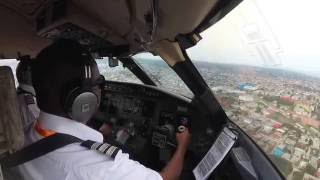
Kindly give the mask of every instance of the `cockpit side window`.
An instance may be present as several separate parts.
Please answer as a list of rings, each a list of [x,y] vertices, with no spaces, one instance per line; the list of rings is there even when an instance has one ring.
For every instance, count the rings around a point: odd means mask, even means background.
[[[15,72],[16,72],[16,68],[19,62],[15,59],[0,59],[0,66],[9,66],[11,69],[14,75],[15,81],[16,88],[18,85],[18,83]]]

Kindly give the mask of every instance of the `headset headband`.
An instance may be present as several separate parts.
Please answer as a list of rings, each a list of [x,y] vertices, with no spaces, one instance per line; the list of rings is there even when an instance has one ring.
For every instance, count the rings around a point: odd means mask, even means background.
[[[84,66],[85,70],[85,79],[91,79],[92,74],[91,73],[91,66],[90,65],[86,65]]]

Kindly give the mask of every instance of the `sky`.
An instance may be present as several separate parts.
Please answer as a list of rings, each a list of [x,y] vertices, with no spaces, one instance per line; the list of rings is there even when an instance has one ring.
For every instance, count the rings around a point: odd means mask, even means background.
[[[203,38],[196,46],[187,50],[192,59],[204,61],[224,63],[233,63],[259,66],[280,68],[302,72],[311,75],[320,76],[320,22],[318,18],[320,17],[320,0],[315,0],[245,0],[237,7],[220,21],[201,34]]]

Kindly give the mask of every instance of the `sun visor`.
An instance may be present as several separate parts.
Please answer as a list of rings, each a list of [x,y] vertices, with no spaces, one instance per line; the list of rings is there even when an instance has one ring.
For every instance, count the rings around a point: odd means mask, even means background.
[[[185,34],[193,32],[194,30],[202,21],[208,14],[211,10],[220,0],[174,0],[176,1],[168,0],[160,0],[158,3],[158,23],[154,40],[158,40],[165,39],[174,40],[178,34]]]
[[[156,44],[155,45],[154,49],[157,55],[158,54],[164,61],[165,59],[166,63],[172,67],[176,64],[176,63],[185,61],[185,59],[182,52],[178,42],[172,42],[165,40],[161,41],[160,41]]]

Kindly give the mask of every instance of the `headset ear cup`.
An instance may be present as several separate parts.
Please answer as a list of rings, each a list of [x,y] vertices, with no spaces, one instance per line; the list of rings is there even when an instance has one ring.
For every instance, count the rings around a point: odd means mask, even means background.
[[[91,118],[96,111],[98,107],[98,97],[92,92],[88,91],[84,91],[74,98],[73,102],[71,106],[71,115],[72,119],[85,123],[86,122]]]
[[[97,110],[99,101],[98,102],[98,97],[96,94],[89,90],[80,88],[81,87],[76,87],[72,89],[70,89],[68,95],[67,93],[65,97],[64,108],[65,110],[72,119],[84,123],[89,120],[96,111]]]
[[[71,118],[71,119],[85,123],[91,118],[98,108],[99,104],[99,99],[98,95],[94,93],[93,89],[94,85],[91,78],[91,69],[89,65],[84,67],[85,71],[85,77],[84,79],[80,79],[77,81],[75,81],[68,83],[64,90],[62,91],[63,99],[61,102],[63,102],[63,106],[65,111]]]

